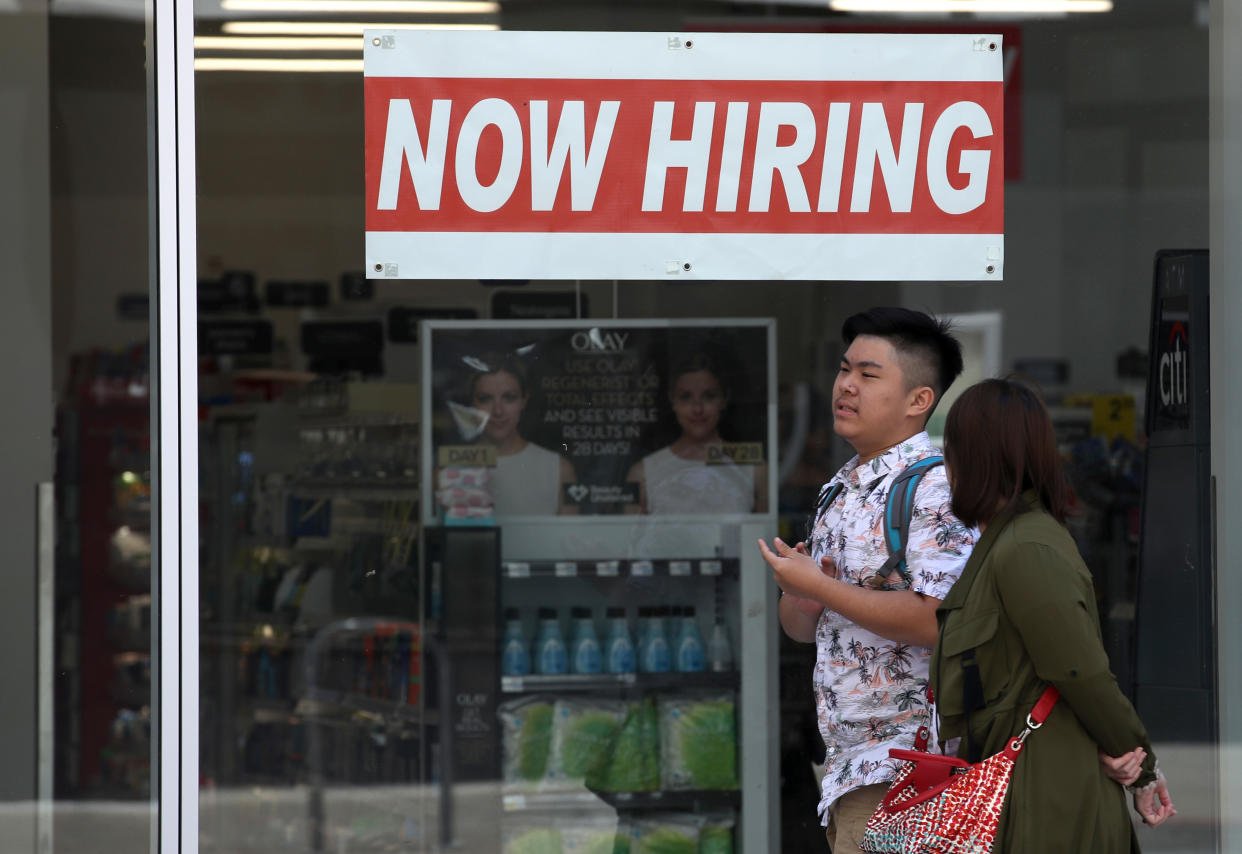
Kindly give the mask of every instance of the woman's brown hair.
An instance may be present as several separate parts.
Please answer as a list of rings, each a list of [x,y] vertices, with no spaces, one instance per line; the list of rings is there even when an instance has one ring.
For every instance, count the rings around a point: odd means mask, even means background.
[[[951,473],[953,513],[970,527],[988,522],[1006,509],[1022,510],[1022,492],[1033,489],[1044,508],[1060,522],[1064,522],[1069,496],[1049,414],[1037,394],[1021,383],[1008,379],[988,379],[969,387],[954,403],[947,416],[945,430],[945,461]]]

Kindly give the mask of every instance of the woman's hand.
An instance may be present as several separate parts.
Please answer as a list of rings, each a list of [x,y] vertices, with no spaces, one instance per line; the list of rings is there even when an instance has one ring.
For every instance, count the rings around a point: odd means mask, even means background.
[[[1137,780],[1142,770],[1142,763],[1148,754],[1140,747],[1116,757],[1110,757],[1101,750],[1099,752],[1099,760],[1109,778],[1124,786],[1128,786]]]
[[[1167,782],[1163,776],[1158,776],[1155,785],[1135,792],[1133,798],[1134,807],[1146,824],[1152,827],[1158,826],[1172,816],[1177,814],[1168,791]]]

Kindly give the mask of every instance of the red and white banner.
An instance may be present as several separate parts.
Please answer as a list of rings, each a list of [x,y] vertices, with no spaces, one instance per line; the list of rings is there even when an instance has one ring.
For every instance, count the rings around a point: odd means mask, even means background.
[[[910,280],[1000,280],[1003,269],[1003,70],[1000,37],[984,35],[545,33],[367,30],[365,58],[366,249],[368,276],[382,278],[480,278]]]

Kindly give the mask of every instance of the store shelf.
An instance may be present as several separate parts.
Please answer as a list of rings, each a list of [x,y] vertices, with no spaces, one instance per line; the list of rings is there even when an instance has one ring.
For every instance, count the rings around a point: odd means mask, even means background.
[[[421,421],[417,412],[352,412],[345,410],[318,410],[306,409],[298,412],[298,428],[302,430],[327,430],[341,428],[384,428],[417,427]]]
[[[361,714],[385,720],[434,725],[438,716],[435,710],[407,703],[355,693],[317,688],[312,688],[301,693],[296,709],[297,714],[308,717],[341,717]]]
[[[244,698],[237,703],[236,709],[239,720],[244,723],[270,723],[287,722],[295,716],[293,702],[287,698]]]
[[[611,674],[586,674],[503,676],[501,680],[501,692],[507,694],[534,693],[596,693],[612,691],[667,692],[681,690],[730,690],[738,688],[739,678],[736,670],[722,673],[707,672],[689,673],[682,672]]]
[[[502,566],[502,574],[504,578],[519,579],[557,577],[631,578],[638,577],[709,577],[738,578],[740,561],[735,558],[687,558],[682,559],[648,560],[590,560],[568,561],[507,561]]]
[[[503,795],[503,804],[505,812],[573,812],[599,805],[601,801],[620,811],[649,811],[664,810],[696,813],[739,809],[741,800],[738,790],[713,790],[634,792],[596,792],[584,790],[559,792],[509,793]]]
[[[322,477],[318,478],[297,478],[288,482],[285,487],[290,494],[307,498],[328,498],[347,497],[354,500],[367,501],[417,501],[420,493],[419,481],[413,478],[401,477],[386,478],[372,477]]]

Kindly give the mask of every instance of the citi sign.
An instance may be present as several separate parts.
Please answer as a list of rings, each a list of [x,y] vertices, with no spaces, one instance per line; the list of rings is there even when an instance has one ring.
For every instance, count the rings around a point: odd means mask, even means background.
[[[1002,232],[1001,91],[982,84],[759,82],[616,80],[605,81],[370,78],[366,79],[368,230],[440,230],[700,232],[975,233]]]
[[[1171,327],[1168,340],[1168,349],[1161,354],[1157,367],[1158,375],[1158,385],[1161,403],[1166,407],[1183,406],[1188,403],[1188,340],[1185,324],[1176,321]]]

